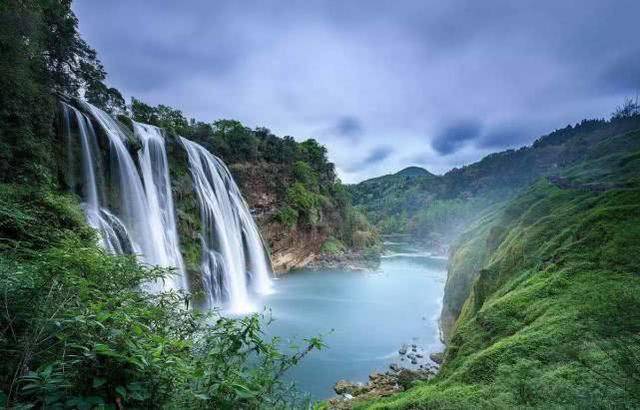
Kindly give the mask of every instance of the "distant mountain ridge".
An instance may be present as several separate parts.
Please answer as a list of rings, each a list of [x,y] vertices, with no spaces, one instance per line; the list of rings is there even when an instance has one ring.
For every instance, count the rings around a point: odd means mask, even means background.
[[[427,170],[423,168],[415,166],[409,166],[396,173],[395,175],[407,177],[426,176],[435,176]]]
[[[489,155],[477,162],[460,168],[455,168],[441,176],[434,175],[419,167],[409,167],[395,174],[378,177],[348,187],[353,199],[353,203],[365,211],[369,219],[384,233],[407,233],[419,238],[438,243],[448,243],[467,225],[492,206],[512,198],[540,177],[546,175],[554,175],[563,169],[589,157],[598,142],[607,136],[619,134],[640,128],[640,118],[636,116],[615,117],[610,120],[584,120],[576,125],[557,130],[536,140],[533,144],[515,150],[511,149]]]

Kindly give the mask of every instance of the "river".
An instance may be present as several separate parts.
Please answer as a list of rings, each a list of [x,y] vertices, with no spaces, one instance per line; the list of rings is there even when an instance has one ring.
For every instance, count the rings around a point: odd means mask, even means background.
[[[287,379],[295,380],[298,388],[315,399],[324,399],[334,395],[332,387],[340,379],[365,382],[373,371],[387,371],[390,364],[395,363],[411,368],[430,363],[429,353],[442,350],[437,322],[440,313],[446,273],[446,258],[433,256],[402,242],[385,242],[386,250],[378,269],[372,272],[318,271],[300,271],[286,275],[274,281],[274,292],[259,301],[260,305],[268,307],[274,320],[266,330],[267,336],[280,336],[286,344],[290,341],[303,345],[303,338],[321,334],[328,347],[311,353],[297,366],[288,372]],[[403,344],[417,346],[418,352],[424,356],[416,366],[405,360],[401,361],[399,350]]]

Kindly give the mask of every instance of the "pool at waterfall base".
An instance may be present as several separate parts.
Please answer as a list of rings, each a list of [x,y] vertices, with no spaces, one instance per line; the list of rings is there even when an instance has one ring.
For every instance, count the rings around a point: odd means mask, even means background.
[[[327,347],[320,351],[313,351],[285,375],[287,379],[295,382],[299,390],[308,394],[314,399],[324,399],[333,396],[333,386],[339,379],[367,383],[369,373],[387,371],[392,362],[411,369],[430,362],[429,354],[444,349],[440,339],[438,324],[446,275],[446,258],[434,256],[404,243],[386,243],[386,251],[377,270],[369,272],[352,272],[332,270],[320,271],[303,270],[291,273],[274,280],[274,292],[255,301],[257,306],[264,306],[274,321],[264,330],[269,337],[280,337],[284,346],[294,343],[303,347],[305,338],[321,335]],[[415,345],[419,355],[418,364],[412,364],[398,352],[403,345],[410,346]]]

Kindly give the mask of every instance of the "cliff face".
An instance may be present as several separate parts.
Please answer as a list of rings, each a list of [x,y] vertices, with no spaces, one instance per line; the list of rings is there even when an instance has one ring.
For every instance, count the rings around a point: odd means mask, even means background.
[[[294,179],[289,169],[282,165],[263,162],[245,162],[232,164],[230,168],[259,227],[262,235],[270,251],[273,268],[275,273],[283,273],[293,269],[304,267],[313,261],[320,255],[322,246],[329,237],[338,231],[339,215],[330,212],[325,215],[323,223],[315,225],[303,224],[287,225],[278,221],[278,214],[286,203],[286,197],[287,187],[294,183]]]

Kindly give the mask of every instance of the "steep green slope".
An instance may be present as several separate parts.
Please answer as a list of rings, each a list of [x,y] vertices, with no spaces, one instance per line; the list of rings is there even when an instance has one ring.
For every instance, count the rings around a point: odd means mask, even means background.
[[[376,178],[349,187],[355,205],[363,209],[371,221],[385,233],[409,233],[418,238],[439,242],[450,242],[472,222],[489,209],[515,196],[541,176],[554,174],[585,159],[596,144],[604,138],[640,128],[639,116],[623,116],[609,121],[599,120],[585,120],[575,126],[569,126],[542,137],[530,146],[492,154],[473,164],[452,170],[441,176],[428,175],[405,178],[395,175]]]
[[[568,170],[561,176],[541,180],[504,207],[487,216],[463,236],[454,251],[449,276],[470,284],[466,293],[448,283],[447,296],[464,301],[459,318],[451,332],[442,370],[436,378],[391,398],[360,404],[361,408],[541,408],[567,407],[590,408],[633,408],[640,405],[640,228],[640,132],[635,132],[604,139],[593,147],[585,161]]]

